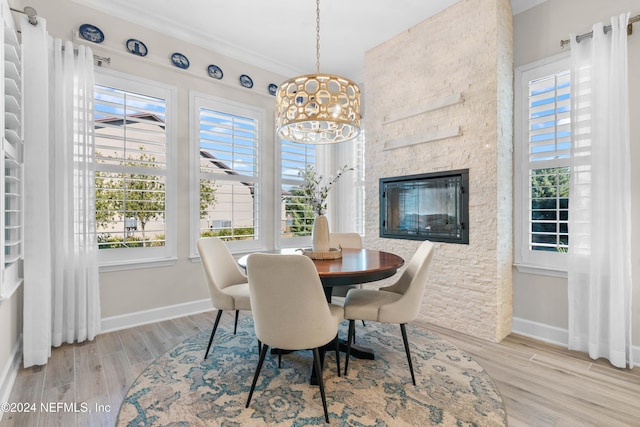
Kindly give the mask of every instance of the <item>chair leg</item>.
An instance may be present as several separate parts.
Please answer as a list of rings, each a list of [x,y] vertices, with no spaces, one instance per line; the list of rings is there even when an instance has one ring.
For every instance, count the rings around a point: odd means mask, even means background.
[[[353,320],[349,320],[349,326],[347,343],[347,347],[345,361],[345,368],[344,375],[347,376],[348,372],[348,366],[350,355],[351,346],[351,342],[352,342],[355,329],[355,321]]]
[[[239,315],[239,310],[236,310],[235,316],[234,331],[234,335],[236,335],[238,321]]]
[[[341,377],[340,362],[340,345],[338,335],[336,335],[335,342],[335,351],[336,357],[337,369],[338,377]]]
[[[353,339],[352,337],[353,344],[356,344],[356,339],[355,328],[354,330]],[[366,326],[366,324],[364,320],[361,320],[363,326]]]
[[[207,357],[213,341],[215,333],[217,329],[223,310],[218,310],[217,314],[212,331],[205,355],[204,358],[205,360]]]
[[[319,349],[314,347],[313,351],[315,368],[317,373],[317,378],[322,400],[325,418],[326,422],[330,423],[328,413],[325,393],[323,379],[323,374],[321,368]]]
[[[259,376],[268,348],[268,345],[264,344],[262,347],[262,349],[256,369],[248,398],[246,404],[245,408],[248,408]]]
[[[405,324],[400,324],[404,345],[407,357],[411,375],[413,384],[415,386],[416,384],[411,357],[407,336]]]
[[[280,370],[281,366],[281,362],[282,350],[280,349],[278,349],[278,367]]]
[[[261,341],[259,339],[258,342],[258,351],[259,355],[261,353],[262,345]]]

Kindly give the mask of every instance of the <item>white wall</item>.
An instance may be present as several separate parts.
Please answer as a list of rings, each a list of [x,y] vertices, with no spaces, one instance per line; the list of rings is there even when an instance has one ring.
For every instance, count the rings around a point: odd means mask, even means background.
[[[593,24],[600,21],[609,22],[610,17],[628,11],[633,16],[640,14],[640,2],[636,0],[549,0],[514,17],[514,63],[516,67],[558,54],[571,48],[560,49],[560,39],[569,39],[569,33],[582,33],[589,32]],[[514,270],[513,301],[514,330],[565,344],[566,332],[568,325],[567,284],[566,279],[523,273]],[[629,61],[631,132],[631,165],[637,164],[640,159],[640,64],[640,24],[636,23],[634,27],[634,34],[628,38]],[[633,340],[635,346],[640,346],[640,227],[636,227],[632,232],[632,262],[634,287]],[[640,218],[640,168],[632,166],[632,218]]]

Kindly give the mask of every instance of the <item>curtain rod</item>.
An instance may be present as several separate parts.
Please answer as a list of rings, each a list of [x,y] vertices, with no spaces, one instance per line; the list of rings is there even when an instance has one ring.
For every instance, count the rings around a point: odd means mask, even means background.
[[[38,25],[37,16],[37,11],[33,7],[27,6],[22,10],[10,8],[11,11],[19,13],[26,15],[30,24],[35,26]],[[96,65],[101,66],[105,63],[110,65],[111,58],[97,55],[93,55],[94,61]],[[77,54],[77,49],[74,49],[74,53]],[[16,31],[19,33],[21,31]]]
[[[26,6],[23,10],[15,9],[10,7],[10,10],[18,13],[25,14],[28,18],[28,20],[30,24],[35,26],[38,24],[37,17],[37,12],[34,7]]]
[[[633,28],[632,24],[636,22],[640,22],[640,14],[630,18],[628,22],[627,29],[627,35],[630,36],[633,32]],[[578,43],[584,39],[588,39],[593,37],[593,30],[587,33],[581,34],[576,36],[576,42]],[[560,40],[560,47],[564,48],[571,43],[571,39]],[[605,34],[611,31],[611,25],[605,25],[604,28],[604,32]]]
[[[94,63],[99,66],[103,66],[103,63],[110,65],[111,58],[97,55],[93,54]],[[78,53],[78,48],[74,48],[73,50],[75,55],[79,54]],[[63,51],[65,50],[65,46],[63,45],[61,46]]]

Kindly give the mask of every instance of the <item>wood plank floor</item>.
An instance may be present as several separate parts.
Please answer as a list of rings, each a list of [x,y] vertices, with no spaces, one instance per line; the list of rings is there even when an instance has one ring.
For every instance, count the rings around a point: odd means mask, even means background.
[[[486,370],[496,383],[503,397],[510,427],[531,426],[640,426],[640,369],[624,370],[613,368],[604,360],[592,361],[586,355],[512,334],[500,343],[491,343],[428,324],[417,325],[438,334],[469,354]],[[28,413],[4,413],[0,426],[111,426],[115,424],[119,407],[130,385],[151,361],[185,339],[202,330],[210,331],[215,315],[214,311],[100,335],[92,342],[76,345],[64,345],[52,350],[52,357],[46,366],[20,370],[9,402],[31,402],[36,404],[36,411]],[[76,404],[77,412],[55,411],[59,403]],[[227,327],[233,320],[232,313],[224,313],[220,327]],[[41,410],[41,401],[50,406],[50,412]],[[83,404],[91,412],[83,412]]]

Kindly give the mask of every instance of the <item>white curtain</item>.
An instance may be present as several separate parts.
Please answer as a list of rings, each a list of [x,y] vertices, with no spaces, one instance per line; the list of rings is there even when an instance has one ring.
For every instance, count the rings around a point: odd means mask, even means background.
[[[46,20],[39,17],[37,26],[28,25],[25,18],[22,23],[24,78],[25,209],[24,288],[24,367],[45,364],[51,352],[51,346],[93,339],[100,330],[100,312],[95,221],[95,198],[93,162],[94,143],[93,126],[93,55],[90,48],[80,46],[74,51],[73,43],[49,37],[46,32]]]
[[[572,84],[572,155],[569,215],[569,348],[587,352],[593,359],[605,357],[616,367],[633,366],[631,334],[631,303],[632,297],[630,238],[631,227],[630,204],[630,155],[627,62],[627,13],[611,19],[611,31],[604,33],[604,25],[600,23],[593,26],[593,38],[576,42],[575,34],[571,34]]]

